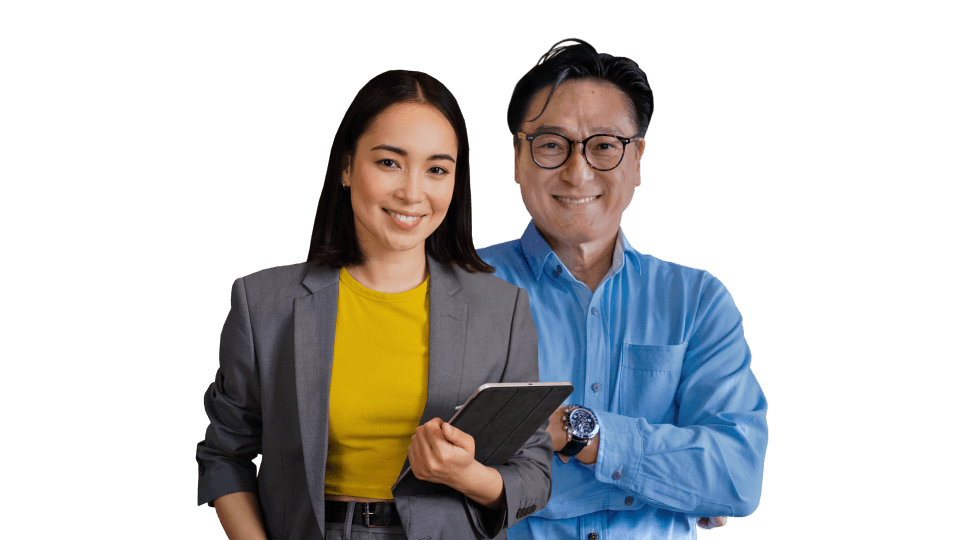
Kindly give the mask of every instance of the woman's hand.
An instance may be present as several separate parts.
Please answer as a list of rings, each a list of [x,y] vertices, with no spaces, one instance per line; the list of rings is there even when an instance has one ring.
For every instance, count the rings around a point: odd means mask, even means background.
[[[466,469],[477,463],[474,458],[475,445],[472,437],[438,418],[435,418],[416,428],[408,451],[408,455],[412,471],[418,479],[447,485],[456,488],[455,484]]]
[[[497,470],[482,465],[474,459],[475,445],[473,437],[438,418],[434,418],[416,429],[408,449],[408,456],[412,472],[418,479],[446,485],[461,492],[474,501],[489,508],[498,508],[504,491],[502,478]]]

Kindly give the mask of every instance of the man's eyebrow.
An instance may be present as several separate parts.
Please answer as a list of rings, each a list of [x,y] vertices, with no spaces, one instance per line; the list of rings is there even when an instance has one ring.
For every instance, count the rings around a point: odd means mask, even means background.
[[[534,133],[547,132],[566,133],[567,129],[563,127],[559,126],[549,125],[540,125],[535,127],[532,131]]]
[[[371,148],[371,151],[378,150],[384,150],[398,154],[398,155],[406,157],[409,153],[405,150],[391,145],[383,144]],[[448,154],[434,154],[428,157],[428,161],[439,160],[447,160],[456,163],[456,160]]]
[[[588,128],[590,134],[605,134],[622,135],[620,130],[611,126],[592,126]],[[560,134],[564,134],[569,133],[569,129],[561,126],[549,125],[541,125],[534,128],[533,133],[548,132],[554,132]]]

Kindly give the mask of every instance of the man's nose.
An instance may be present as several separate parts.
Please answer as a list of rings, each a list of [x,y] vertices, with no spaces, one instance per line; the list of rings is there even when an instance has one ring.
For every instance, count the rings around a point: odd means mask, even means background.
[[[594,170],[586,160],[584,153],[580,149],[582,143],[577,143],[572,150],[570,157],[564,165],[561,177],[562,180],[574,186],[578,186],[593,179],[594,174]]]

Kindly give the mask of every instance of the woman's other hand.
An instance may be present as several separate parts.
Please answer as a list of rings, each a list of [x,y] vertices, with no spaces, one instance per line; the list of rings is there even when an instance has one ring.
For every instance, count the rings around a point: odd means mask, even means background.
[[[415,429],[408,452],[411,470],[418,479],[446,485],[462,493],[476,502],[489,508],[498,508],[503,492],[503,482],[499,472],[476,461],[474,457],[475,445],[473,437],[437,417]]]

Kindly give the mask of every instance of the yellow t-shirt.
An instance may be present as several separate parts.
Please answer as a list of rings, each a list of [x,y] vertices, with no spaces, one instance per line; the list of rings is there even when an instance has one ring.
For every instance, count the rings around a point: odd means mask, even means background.
[[[428,279],[415,289],[400,293],[384,293],[367,289],[341,268],[329,408],[329,444],[326,465],[325,494],[387,499],[393,499],[390,489],[400,473],[412,435],[420,422],[427,396],[429,337],[429,315]]]

